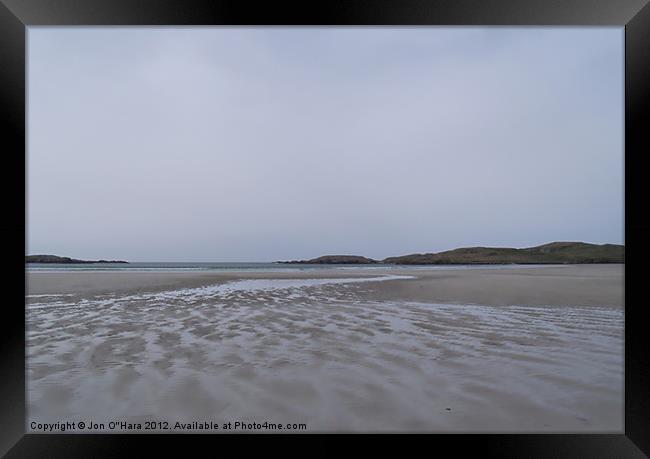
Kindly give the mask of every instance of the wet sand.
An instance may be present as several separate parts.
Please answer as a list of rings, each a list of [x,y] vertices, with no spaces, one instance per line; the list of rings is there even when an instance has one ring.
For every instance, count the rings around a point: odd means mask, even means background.
[[[483,269],[370,269],[279,272],[194,272],[186,273],[117,272],[27,273],[28,367],[28,421],[41,422],[92,420],[107,425],[109,421],[230,422],[306,423],[308,432],[358,431],[499,432],[623,432],[623,265],[584,265]]]
[[[27,274],[27,294],[67,293],[90,294],[155,291],[169,289],[195,287],[243,279],[291,279],[363,277],[396,274],[415,276],[412,280],[388,281],[374,285],[373,298],[380,299],[482,304],[487,305],[538,305],[545,306],[586,305],[622,307],[624,303],[624,265],[613,264],[609,265],[575,265],[487,269],[478,267],[465,269],[435,270],[401,268],[397,270],[359,269],[345,271],[330,269],[284,272],[255,271],[245,272],[164,272],[160,273],[144,272],[50,272],[46,273],[34,272]]]

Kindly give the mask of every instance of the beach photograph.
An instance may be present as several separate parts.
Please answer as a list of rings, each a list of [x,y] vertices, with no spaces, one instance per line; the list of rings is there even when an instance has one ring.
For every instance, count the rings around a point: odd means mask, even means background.
[[[624,30],[610,27],[31,27],[27,31],[27,97],[25,314],[27,433],[622,433],[624,429],[624,371],[625,291],[623,92]]]

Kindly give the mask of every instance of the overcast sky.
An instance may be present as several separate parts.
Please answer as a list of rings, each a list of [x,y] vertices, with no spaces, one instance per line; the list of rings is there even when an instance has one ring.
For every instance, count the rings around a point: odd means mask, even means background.
[[[28,36],[27,252],[95,259],[104,258],[138,261],[268,261],[314,257],[326,254],[357,254],[376,258],[478,245],[525,247],[558,240],[623,243],[623,28],[114,28],[29,28]]]

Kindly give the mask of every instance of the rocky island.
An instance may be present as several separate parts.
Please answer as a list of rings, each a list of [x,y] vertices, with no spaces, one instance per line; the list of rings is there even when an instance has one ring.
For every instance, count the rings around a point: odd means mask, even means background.
[[[327,255],[316,258],[307,260],[280,261],[277,263],[290,264],[371,264],[378,263],[378,261],[361,256],[343,255]]]
[[[67,257],[63,257],[52,255],[27,255],[25,258],[25,263],[40,263],[63,264],[82,264],[105,263],[120,263],[125,264],[129,262],[119,260],[98,260],[94,261],[90,260],[82,260],[74,259]]]

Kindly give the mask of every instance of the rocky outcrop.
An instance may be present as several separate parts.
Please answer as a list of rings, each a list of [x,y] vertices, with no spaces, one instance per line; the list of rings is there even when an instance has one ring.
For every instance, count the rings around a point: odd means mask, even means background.
[[[343,255],[328,255],[308,260],[281,261],[277,263],[292,264],[370,264],[379,263],[375,260],[361,256]]]
[[[73,259],[68,257],[63,257],[52,255],[29,255],[25,257],[25,263],[41,263],[64,264],[81,264],[104,263],[127,263],[129,262],[118,260],[97,260],[97,261]]]

